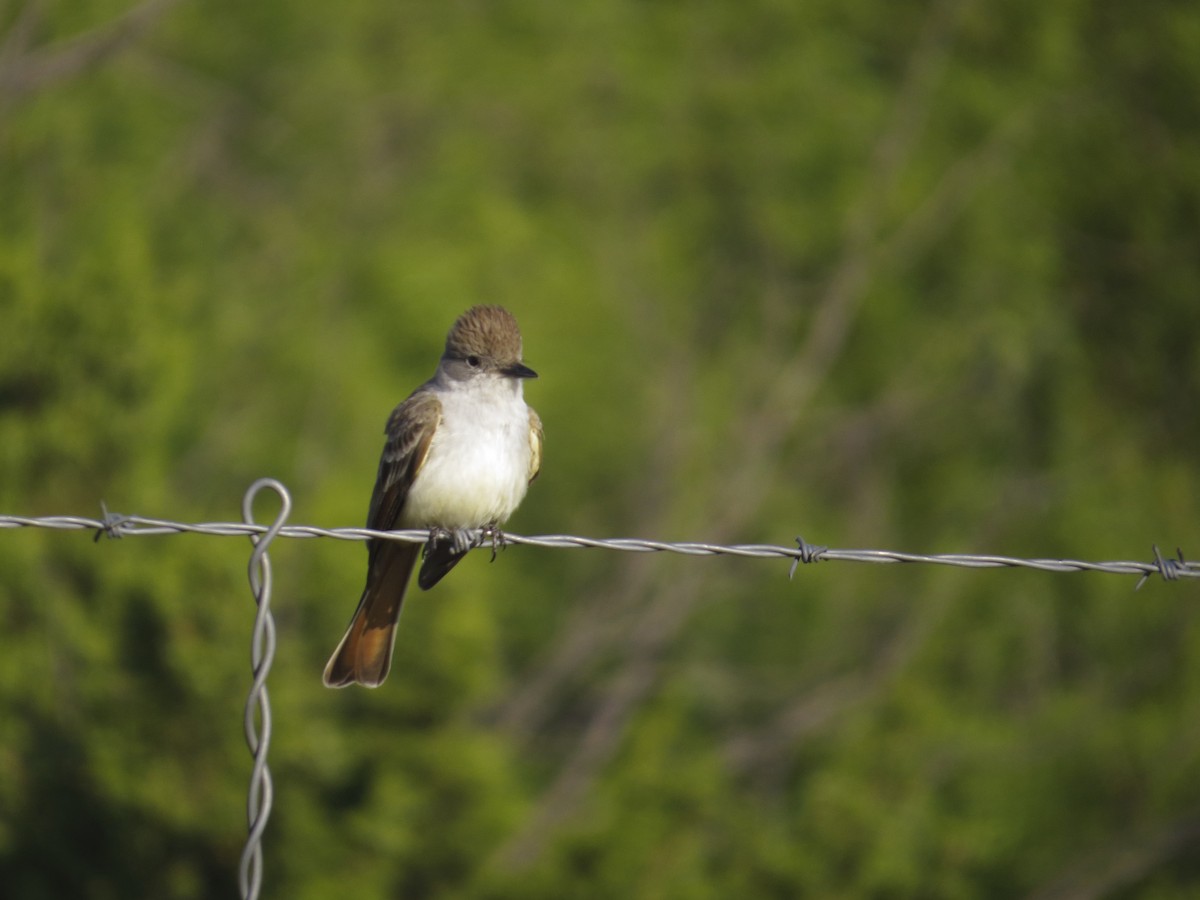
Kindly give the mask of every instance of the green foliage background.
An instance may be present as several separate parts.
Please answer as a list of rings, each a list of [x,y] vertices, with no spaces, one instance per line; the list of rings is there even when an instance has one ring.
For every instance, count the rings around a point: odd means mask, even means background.
[[[826,545],[1091,558],[1147,558],[1151,543],[1200,549],[1200,5],[1182,3],[782,2],[378,2],[26,0],[0,10],[0,511],[26,515],[126,512],[192,521],[237,519],[243,488],[264,474],[291,486],[297,523],[355,525],[364,517],[387,412],[432,370],[449,323],[473,302],[501,303],[518,315],[537,380],[526,391],[547,426],[547,462],[512,530],[785,543],[797,532]],[[378,692],[323,690],[319,673],[359,595],[365,555],[355,543],[293,540],[273,549],[280,647],[273,674],[275,809],[265,843],[265,897],[1104,897],[1187,898],[1200,888],[1200,590],[1107,576],[832,565],[803,568],[790,583],[783,563],[522,549],[468,559],[443,586],[408,603],[391,680]],[[252,615],[242,540],[185,535],[93,544],[88,534],[24,530],[0,533],[0,882],[11,898],[233,896],[250,764],[241,733]]]

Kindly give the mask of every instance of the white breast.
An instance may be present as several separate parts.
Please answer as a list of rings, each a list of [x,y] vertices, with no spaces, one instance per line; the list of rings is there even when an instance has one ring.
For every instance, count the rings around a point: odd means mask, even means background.
[[[442,404],[442,418],[425,461],[411,487],[402,516],[405,527],[477,527],[506,521],[522,500],[527,490],[530,458],[529,410],[523,400],[520,384],[509,379],[484,378],[455,389],[438,393]]]

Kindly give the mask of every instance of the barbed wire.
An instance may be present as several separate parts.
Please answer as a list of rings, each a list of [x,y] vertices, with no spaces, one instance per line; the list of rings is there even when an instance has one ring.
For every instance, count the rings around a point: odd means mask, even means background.
[[[888,564],[895,563],[946,565],[973,568],[1025,568],[1051,572],[1089,571],[1110,574],[1141,576],[1137,586],[1156,574],[1168,581],[1200,577],[1200,562],[1187,561],[1179,549],[1175,558],[1163,556],[1155,545],[1153,561],[1120,560],[1099,561],[1053,558],[1025,558],[988,554],[923,554],[877,549],[840,549],[811,544],[797,536],[795,547],[766,544],[721,544],[693,541],[665,541],[630,538],[598,538],[561,534],[526,536],[504,532],[497,535],[498,546],[519,545],[548,548],[591,548],[638,552],[668,552],[696,556],[725,555],[748,558],[776,558],[792,560],[791,575],[799,563],[838,561]],[[294,525],[278,527],[250,523],[218,522],[190,523],[105,512],[103,519],[72,516],[22,517],[0,514],[0,528],[34,527],[67,530],[95,530],[95,538],[190,533],[223,536],[259,536],[270,531],[275,538],[327,538],[356,541],[382,539],[421,544],[429,540],[429,531],[415,529],[384,531],[355,527],[325,527]],[[491,531],[476,531],[476,543],[491,546]]]
[[[94,539],[187,533],[208,535],[250,537],[253,546],[248,569],[250,586],[257,608],[251,644],[252,683],[245,706],[244,729],[253,762],[247,799],[248,833],[239,864],[239,885],[243,900],[257,900],[263,879],[262,838],[273,803],[273,786],[267,760],[271,734],[271,714],[266,682],[275,654],[275,624],[270,608],[272,581],[268,546],[277,538],[326,538],[355,541],[380,539],[411,543],[427,543],[430,531],[414,529],[387,531],[348,527],[329,528],[285,524],[293,506],[289,490],[276,479],[261,478],[248,487],[242,502],[243,521],[194,523],[111,513],[102,503],[102,517],[58,516],[31,517],[0,515],[0,529],[35,528],[95,531]],[[795,547],[766,544],[721,544],[693,541],[674,542],[628,538],[597,538],[560,534],[525,536],[483,529],[474,532],[475,545],[493,548],[515,545],[549,548],[588,548],[635,552],[668,552],[694,556],[726,556],[791,560],[789,579],[799,565],[830,561],[948,565],[972,568],[1024,568],[1050,572],[1092,572],[1140,576],[1134,590],[1155,574],[1167,581],[1200,577],[1200,562],[1189,562],[1178,548],[1175,557],[1164,557],[1155,545],[1153,561],[1094,561],[967,554],[918,554],[874,549],[839,549],[811,544],[798,535]],[[276,492],[281,502],[280,511],[269,526],[254,523],[252,509],[256,496],[266,488]]]

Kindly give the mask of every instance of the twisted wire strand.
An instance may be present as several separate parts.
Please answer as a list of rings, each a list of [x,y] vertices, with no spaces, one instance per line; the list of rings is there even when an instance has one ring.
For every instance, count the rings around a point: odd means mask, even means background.
[[[1200,562],[1187,561],[1178,549],[1175,557],[1164,557],[1155,545],[1151,561],[1123,560],[1103,561],[1045,558],[1021,558],[990,554],[922,554],[876,549],[840,549],[811,545],[798,536],[795,547],[766,544],[719,544],[695,541],[674,542],[631,538],[598,538],[561,534],[529,536],[505,533],[499,537],[500,546],[517,545],[550,548],[591,548],[635,552],[669,552],[695,556],[726,555],[747,558],[775,558],[792,560],[794,569],[800,563],[835,561],[886,564],[897,563],[947,565],[971,568],[1025,568],[1051,572],[1089,571],[1110,574],[1141,576],[1137,588],[1155,574],[1168,581],[1200,577]],[[354,527],[329,528],[301,525],[274,527],[245,522],[186,523],[163,519],[105,513],[102,519],[73,516],[23,517],[0,514],[0,528],[36,527],[67,530],[96,530],[96,538],[189,533],[222,536],[257,536],[271,531],[273,536],[288,538],[325,538],[358,541],[376,538],[421,544],[430,537],[427,530],[380,531]],[[489,532],[477,532],[478,543],[488,544]]]
[[[273,802],[273,783],[267,763],[272,724],[266,680],[275,655],[276,637],[274,618],[270,608],[272,577],[268,546],[280,532],[291,510],[292,501],[287,488],[275,479],[263,478],[254,482],[245,493],[241,507],[246,524],[253,524],[253,505],[255,497],[266,488],[272,490],[280,497],[280,509],[272,524],[261,531],[256,530],[250,534],[253,546],[248,567],[248,578],[257,608],[251,642],[252,683],[247,699],[244,716],[244,731],[253,759],[253,764],[247,798],[248,833],[239,864],[239,887],[243,900],[257,900],[262,884],[262,840]]]

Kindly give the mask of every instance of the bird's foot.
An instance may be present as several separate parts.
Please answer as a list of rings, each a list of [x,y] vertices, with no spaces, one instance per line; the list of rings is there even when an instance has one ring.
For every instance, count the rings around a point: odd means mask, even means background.
[[[491,562],[494,562],[497,557],[497,551],[504,549],[507,545],[502,531],[497,524],[487,524],[482,530],[480,534],[480,545],[486,541],[490,541],[491,547]]]

